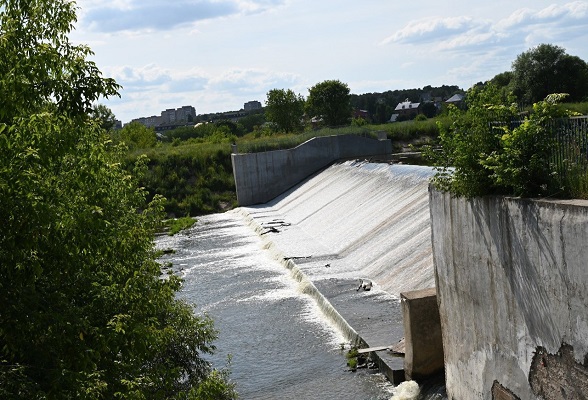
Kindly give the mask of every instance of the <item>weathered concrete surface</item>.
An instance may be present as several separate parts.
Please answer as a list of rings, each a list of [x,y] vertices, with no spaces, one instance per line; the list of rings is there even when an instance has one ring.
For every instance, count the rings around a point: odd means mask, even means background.
[[[537,201],[512,198],[490,197],[468,200],[431,190],[430,197],[433,250],[445,356],[447,390],[449,398],[458,400],[491,399],[493,382],[497,381],[505,389],[522,400],[536,399],[529,381],[532,362],[536,349],[540,347],[550,354],[556,354],[564,343],[571,345],[576,363],[584,363],[588,348],[588,201]],[[546,376],[557,384],[558,376]]]
[[[426,289],[401,293],[401,300],[403,312],[403,320],[405,339],[405,349],[404,368],[407,380],[414,380],[421,381],[443,371],[444,367],[442,336],[439,312],[435,287]]]
[[[386,157],[392,153],[391,140],[379,140],[353,135],[340,135],[314,138],[292,149],[246,154],[231,154],[238,204],[244,206],[267,202],[271,200],[333,162],[342,159],[380,157]]]

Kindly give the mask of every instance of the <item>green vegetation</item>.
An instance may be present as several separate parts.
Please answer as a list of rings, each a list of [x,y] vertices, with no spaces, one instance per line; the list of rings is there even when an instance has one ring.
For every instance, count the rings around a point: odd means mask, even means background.
[[[351,117],[350,92],[348,85],[337,80],[326,80],[315,85],[309,89],[309,95],[306,102],[307,114],[311,117],[317,117],[322,119],[324,125],[333,127],[349,124]]]
[[[576,56],[568,55],[564,49],[558,46],[547,44],[540,45],[520,54],[512,64],[512,79],[507,85],[521,103],[531,104],[544,100],[549,94],[558,93],[567,93],[569,101],[575,102],[584,100],[588,91],[588,64]]]
[[[164,222],[164,226],[168,229],[168,235],[172,236],[180,232],[193,226],[197,221],[195,218],[189,217],[183,217],[181,218],[173,219],[169,219]]]
[[[202,356],[214,351],[215,330],[209,317],[195,315],[192,306],[176,299],[182,281],[174,275],[162,275],[153,244],[154,231],[160,226],[163,210],[161,198],[155,195],[149,203],[136,178],[146,171],[145,158],[137,156],[127,172],[120,166],[127,149],[112,141],[101,127],[102,121],[92,110],[92,105],[99,97],[116,95],[118,87],[113,80],[103,78],[95,65],[86,59],[93,54],[86,46],[72,46],[67,37],[75,22],[75,4],[68,1],[18,1],[0,0],[0,177],[0,303],[0,397],[6,399],[100,399],[231,399],[236,397],[226,369],[216,370]]]
[[[530,197],[574,197],[587,198],[588,177],[583,157],[578,157],[581,144],[586,142],[585,131],[578,132],[562,118],[572,114],[556,105],[567,95],[554,94],[535,104],[528,114],[521,115],[515,102],[504,101],[499,87],[489,84],[484,87],[474,87],[467,93],[468,111],[452,109],[451,113],[454,123],[447,129],[441,129],[440,148],[435,151],[431,149],[428,153],[440,170],[433,181],[439,189],[449,191],[459,196],[471,197],[492,194],[503,194]]]
[[[159,194],[166,198],[164,205],[167,215],[173,217],[188,216],[195,216],[224,210],[234,207],[236,203],[235,189],[230,154],[231,150],[229,143],[213,143],[188,140],[171,143],[161,143],[156,147],[138,150],[128,154],[125,163],[129,168],[140,154],[145,154],[149,160],[147,173],[140,178],[140,184],[149,192],[149,199]]]
[[[265,107],[266,120],[274,124],[276,130],[287,132],[300,132],[303,128],[304,100],[301,95],[297,95],[290,89],[286,90],[282,89],[274,89],[267,92],[266,109]]]

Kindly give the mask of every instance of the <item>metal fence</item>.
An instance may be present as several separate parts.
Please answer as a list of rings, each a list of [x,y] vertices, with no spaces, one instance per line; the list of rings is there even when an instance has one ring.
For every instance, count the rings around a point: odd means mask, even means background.
[[[550,121],[547,125],[548,132],[555,142],[550,160],[559,176],[564,178],[571,173],[575,174],[588,172],[588,117],[584,116],[558,119]]]

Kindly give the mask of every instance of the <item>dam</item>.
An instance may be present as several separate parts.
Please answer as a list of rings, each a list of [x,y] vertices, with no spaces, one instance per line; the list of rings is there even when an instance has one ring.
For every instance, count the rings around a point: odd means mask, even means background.
[[[233,157],[233,168],[243,176],[245,184],[236,186],[241,207],[229,213],[235,224],[246,227],[258,240],[262,252],[288,273],[287,282],[296,282],[296,292],[314,305],[316,319],[327,323],[337,337],[365,347],[389,347],[399,340],[408,329],[402,326],[408,303],[425,292],[436,310],[442,343],[434,347],[443,348],[442,365],[446,370],[447,396],[455,399],[516,400],[584,398],[588,390],[588,364],[586,332],[586,224],[588,220],[588,201],[489,197],[474,199],[460,199],[429,187],[432,168],[370,161],[384,155],[387,144],[383,142],[374,146],[360,147],[367,155],[349,161],[331,160],[327,164],[316,155],[321,143],[315,141],[308,152],[302,148],[271,154]],[[394,372],[402,368],[402,361],[386,352],[375,356],[382,372],[393,382],[397,382]],[[331,139],[331,159],[347,155],[357,139]],[[384,399],[386,395],[358,393],[348,387],[342,392],[330,387],[331,396],[321,394],[320,398],[341,398],[341,393],[361,398]],[[288,338],[287,345],[299,345],[305,334]],[[290,180],[283,174],[294,169],[302,181]],[[364,291],[358,283],[372,283],[371,291]],[[279,314],[264,329],[280,324]],[[274,358],[282,358],[280,348],[271,349]],[[406,339],[408,356],[412,325]],[[287,309],[280,314],[296,314],[297,310]],[[431,398],[444,398],[445,389]],[[257,288],[262,289],[268,282],[261,280]],[[255,168],[249,168],[251,160],[255,160]],[[306,398],[298,394],[290,398]]]
[[[277,278],[268,276],[263,257],[269,257],[286,277],[279,278],[295,286],[296,297],[304,298],[315,309],[313,320],[320,320],[318,331],[331,330],[331,345],[334,349],[344,342],[362,343],[362,347],[394,345],[404,337],[400,292],[434,286],[434,278],[429,210],[428,183],[433,173],[432,168],[353,160],[334,163],[266,203],[240,207],[223,215],[204,217],[196,231],[173,238],[165,238],[157,245],[178,249],[175,255],[166,256],[186,281],[181,295],[200,306],[213,317],[220,331],[220,340],[228,341],[227,350],[233,354],[234,377],[238,384],[237,390],[244,385],[242,398],[309,398],[297,391],[283,393],[276,387],[262,395],[259,388],[251,387],[251,371],[271,362],[274,371],[263,372],[267,379],[290,381],[289,373],[307,376],[296,363],[307,364],[317,350],[314,344],[305,349],[305,344],[316,332],[298,332],[293,337],[281,319],[297,315],[296,304],[286,309],[283,289],[272,289]],[[312,376],[324,376],[313,390],[327,390],[320,398],[353,397],[353,390],[360,390],[356,398],[388,399],[390,385],[385,379],[368,376],[361,379],[344,370],[343,364],[334,378],[318,365]],[[216,262],[200,259],[206,236],[220,235],[226,229],[240,232],[232,242],[214,250]],[[261,275],[249,280],[243,266],[237,267],[248,256],[255,256],[251,269],[266,269]],[[382,361],[393,370],[402,369],[403,359],[391,356]],[[292,351],[292,346],[300,349],[299,361],[279,364]],[[359,279],[369,280],[374,284],[369,291],[358,290]],[[315,362],[323,366],[332,355],[332,348]],[[215,269],[223,277],[207,278],[206,271]],[[230,291],[238,286],[248,292],[239,297]],[[270,378],[278,370],[286,370],[288,377]],[[337,382],[337,388],[324,388],[330,382]],[[250,302],[260,302],[252,308],[243,308]],[[243,242],[250,242],[250,247],[240,251]],[[345,358],[339,351],[335,358],[341,362]],[[249,347],[262,348],[252,355]],[[251,336],[261,335],[259,344]],[[270,333],[277,324],[280,331]],[[222,355],[214,364],[223,363]],[[261,334],[255,324],[264,327]],[[372,387],[380,392],[369,394]],[[218,345],[222,353],[226,345]],[[274,340],[281,344],[271,347]],[[217,299],[210,302],[207,295]],[[339,387],[346,387],[339,395]],[[237,348],[229,347],[238,342]]]

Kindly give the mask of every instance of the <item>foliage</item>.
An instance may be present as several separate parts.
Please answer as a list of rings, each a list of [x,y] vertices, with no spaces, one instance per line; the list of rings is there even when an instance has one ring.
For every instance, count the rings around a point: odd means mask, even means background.
[[[434,179],[434,183],[439,189],[451,192],[459,196],[470,197],[499,192],[500,188],[496,186],[490,177],[487,169],[482,165],[481,160],[485,160],[499,145],[499,136],[489,128],[496,122],[508,124],[516,114],[516,110],[510,105],[503,106],[501,100],[501,93],[498,87],[490,83],[486,87],[474,86],[466,94],[467,111],[463,111],[453,106],[449,106],[449,118],[454,121],[449,127],[439,126],[440,132],[439,139],[440,149],[436,151],[429,149],[427,155],[439,169]]]
[[[86,46],[71,44],[67,37],[75,22],[75,3],[63,0],[51,1],[47,0],[17,1],[1,0],[0,5],[0,53],[2,57],[0,66],[0,122],[11,123],[14,118],[50,107],[59,112],[73,116],[84,115],[92,110],[92,104],[102,96],[118,95],[119,86],[112,79],[104,78],[93,62],[86,59],[94,53]]]
[[[440,135],[441,148],[436,151],[430,148],[427,155],[433,159],[439,170],[433,181],[439,189],[451,192],[456,195],[470,197],[491,194],[505,194],[521,196],[551,196],[566,197],[578,193],[578,185],[585,185],[586,171],[571,171],[565,161],[559,165],[553,162],[555,153],[561,145],[555,137],[558,118],[570,114],[555,105],[567,95],[557,94],[549,95],[545,100],[534,104],[530,115],[520,115],[515,104],[503,104],[500,88],[488,83],[486,87],[474,87],[467,93],[468,111],[450,110],[455,121],[448,129],[442,129]]]
[[[492,180],[498,185],[504,187],[507,192],[521,196],[550,196],[556,194],[562,194],[563,189],[557,175],[557,169],[552,165],[553,153],[557,146],[557,141],[553,131],[549,127],[549,123],[555,119],[565,116],[565,112],[553,106],[567,96],[560,94],[551,94],[543,101],[534,104],[532,112],[521,124],[513,129],[507,126],[500,127],[503,134],[499,137],[499,148],[491,153],[486,160],[481,160],[481,164],[490,171]]]
[[[156,134],[153,128],[148,128],[137,122],[132,122],[127,124],[119,131],[112,134],[121,141],[128,145],[130,149],[143,148],[150,148],[155,146],[157,142]]]
[[[165,221],[165,226],[169,229],[168,234],[172,236],[178,233],[183,230],[187,229],[191,227],[196,223],[196,219],[189,217],[183,217],[181,218],[173,219],[169,219]]]
[[[145,153],[149,159],[148,172],[140,179],[140,183],[148,192],[148,198],[152,198],[158,194],[165,197],[164,208],[169,217],[194,216],[216,212],[235,206],[236,202],[235,188],[230,155],[230,147],[228,143],[224,142],[219,143],[213,134],[207,141],[191,139],[170,144],[164,143],[154,148],[146,149],[139,149],[127,155],[125,165],[129,170],[140,153]]]
[[[349,124],[351,116],[350,95],[350,90],[348,85],[338,80],[327,80],[313,86],[309,90],[309,94],[306,105],[309,115],[319,117],[323,119],[324,124],[331,127]]]
[[[240,119],[239,122],[243,127],[245,134],[253,132],[261,127],[266,121],[265,114],[262,112],[251,112],[250,114]]]
[[[203,389],[214,383],[220,398],[235,398],[233,388],[221,371],[216,373],[202,355],[213,351],[216,334],[210,318],[195,316],[193,307],[175,298],[182,282],[174,275],[162,276],[153,245],[153,234],[162,217],[162,199],[156,195],[150,203],[145,202],[146,193],[139,188],[136,176],[145,171],[145,158],[138,158],[131,175],[120,167],[125,148],[114,144],[90,115],[91,105],[98,97],[116,94],[117,85],[112,80],[102,78],[96,67],[84,59],[91,52],[86,47],[70,45],[67,36],[75,21],[74,4],[67,1],[0,1],[0,201],[0,302],[0,398],[57,398],[61,399],[130,398],[143,399],[198,398]]]
[[[163,140],[173,142],[176,140],[184,141],[190,139],[200,139],[201,143],[213,141],[216,143],[230,143],[236,141],[237,135],[241,135],[243,128],[238,124],[226,120],[222,120],[215,123],[199,123],[194,126],[186,126],[178,127],[172,130],[166,131],[163,135]]]
[[[266,106],[265,110],[266,120],[273,123],[278,130],[288,133],[301,131],[303,127],[302,122],[302,118],[304,114],[304,100],[301,95],[297,95],[290,89],[272,89],[267,94]]]
[[[520,54],[512,64],[512,88],[519,101],[529,104],[541,101],[548,95],[554,93],[568,93],[570,101],[574,102],[583,100],[588,92],[588,65],[578,57],[568,55],[562,47],[548,44],[542,44],[538,46]]]
[[[95,104],[92,108],[90,114],[92,118],[97,120],[101,128],[107,131],[109,131],[115,127],[116,121],[115,116],[111,109],[106,106],[102,104]]]

